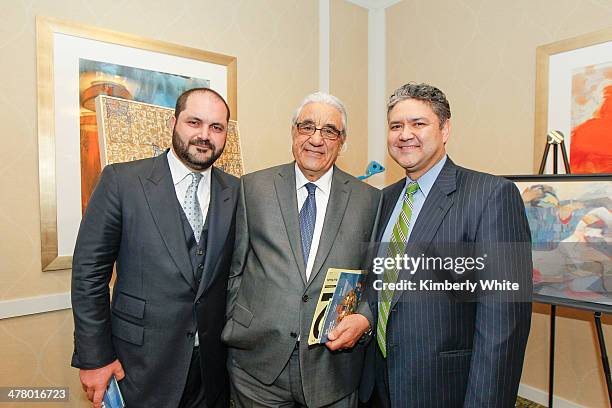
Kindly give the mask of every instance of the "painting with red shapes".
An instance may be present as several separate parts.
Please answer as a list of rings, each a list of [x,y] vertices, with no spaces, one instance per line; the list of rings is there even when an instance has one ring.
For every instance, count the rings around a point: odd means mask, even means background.
[[[573,70],[572,76],[571,125],[572,129],[569,154],[571,170],[573,174],[598,173],[612,173],[612,62],[588,66]]]

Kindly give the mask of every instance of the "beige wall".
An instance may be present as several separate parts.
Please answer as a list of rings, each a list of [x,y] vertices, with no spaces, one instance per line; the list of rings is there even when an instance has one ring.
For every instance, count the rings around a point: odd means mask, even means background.
[[[355,176],[364,174],[367,163],[367,138],[368,114],[367,110],[368,86],[368,11],[345,0],[331,0],[330,55],[330,92],[338,97],[345,103],[348,113],[348,132],[346,150],[338,160],[339,167]]]
[[[405,0],[387,10],[387,94],[408,81],[425,82],[438,86],[448,95],[453,115],[452,133],[448,148],[450,156],[460,165],[497,174],[530,174],[533,170],[534,89],[535,83],[535,48],[540,45],[609,27],[612,23],[612,3],[607,1],[568,0],[471,1],[435,0],[429,1]],[[605,384],[597,354],[594,327],[588,314],[564,311],[557,325],[556,393],[562,397],[586,406],[605,407]],[[544,307],[539,307],[534,315],[523,378],[526,384],[542,389],[547,388],[548,316]],[[397,166],[388,161],[386,166],[391,168],[387,177],[388,182],[403,177]],[[612,330],[606,324],[605,331],[607,338],[612,339]]]

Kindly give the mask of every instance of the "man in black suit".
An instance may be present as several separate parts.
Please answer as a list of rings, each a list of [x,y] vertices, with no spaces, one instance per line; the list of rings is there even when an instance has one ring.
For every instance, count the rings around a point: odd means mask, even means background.
[[[128,407],[221,407],[227,404],[226,351],[219,338],[225,321],[226,289],[234,237],[235,212],[239,183],[236,178],[212,166],[224,149],[230,112],[226,103],[219,94],[207,87],[188,90],[178,98],[173,121],[172,149],[155,158],[105,166],[81,224],[73,258],[72,301],[75,326],[75,349],[71,365],[80,369],[80,378],[89,399],[98,408],[110,377],[115,374]],[[109,283],[116,263],[116,277],[111,304],[109,300]]]
[[[382,258],[404,255],[430,262],[428,267],[393,266],[378,275],[372,274],[372,289],[368,294],[371,310],[377,310],[376,340],[371,343],[368,355],[369,369],[364,373],[360,398],[367,398],[375,387],[373,399],[378,407],[514,407],[530,325],[531,309],[530,299],[532,267],[530,245],[530,233],[519,191],[509,180],[456,166],[446,154],[445,146],[450,134],[450,107],[445,95],[438,89],[430,85],[409,83],[396,90],[388,103],[388,149],[392,158],[406,170],[406,178],[384,189],[378,241],[382,242],[378,255]],[[482,281],[503,283],[504,279],[517,284],[494,290],[482,286]],[[469,282],[477,284],[473,290],[458,286],[433,288],[432,282],[445,284]],[[390,289],[382,284],[412,282],[413,288]],[[452,259],[449,264],[436,263],[436,259]]]

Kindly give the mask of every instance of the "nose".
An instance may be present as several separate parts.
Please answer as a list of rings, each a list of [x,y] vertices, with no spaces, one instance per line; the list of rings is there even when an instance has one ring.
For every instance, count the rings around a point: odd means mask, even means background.
[[[310,137],[310,143],[315,146],[320,146],[320,145],[324,144],[324,140],[321,134],[321,130],[319,129],[317,129],[314,134]]]
[[[201,127],[197,134],[197,137],[200,139],[205,140],[209,140],[210,138],[210,134],[211,130],[209,125],[205,125]]]
[[[412,127],[410,126],[404,126],[401,133],[400,132],[399,139],[402,141],[406,141],[411,139],[415,137],[415,136],[412,131]]]

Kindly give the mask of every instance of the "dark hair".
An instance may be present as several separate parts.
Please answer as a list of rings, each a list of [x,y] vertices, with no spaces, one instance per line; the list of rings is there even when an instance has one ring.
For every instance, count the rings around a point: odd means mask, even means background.
[[[408,99],[414,99],[425,102],[430,106],[438,118],[440,123],[439,125],[441,129],[451,116],[451,112],[449,103],[445,95],[442,91],[435,87],[424,83],[418,84],[410,82],[395,90],[389,99],[387,107],[387,116],[398,102]]]
[[[204,93],[211,93],[215,95],[223,102],[225,106],[227,111],[227,115],[226,120],[229,121],[230,117],[230,109],[227,103],[223,97],[217,92],[209,88],[202,87],[200,88],[193,88],[186,91],[181,94],[178,98],[176,102],[174,115],[176,119],[185,108],[188,97],[193,93],[199,92]]]

